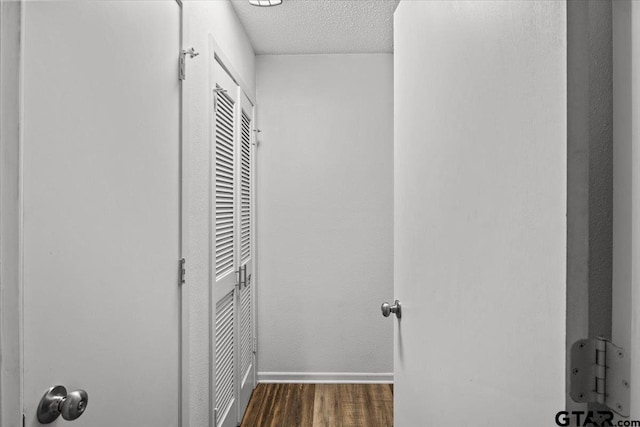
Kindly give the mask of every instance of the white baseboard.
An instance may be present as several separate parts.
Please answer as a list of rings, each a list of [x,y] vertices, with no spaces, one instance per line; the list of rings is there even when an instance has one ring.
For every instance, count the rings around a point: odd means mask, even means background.
[[[340,383],[385,384],[389,384],[393,383],[393,373],[316,373],[294,372],[258,372],[258,383]]]

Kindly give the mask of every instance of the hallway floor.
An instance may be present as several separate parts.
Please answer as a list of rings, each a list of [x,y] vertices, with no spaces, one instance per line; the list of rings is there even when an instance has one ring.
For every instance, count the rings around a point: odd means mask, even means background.
[[[393,425],[393,385],[385,384],[264,384],[260,383],[254,391],[241,425],[243,427],[389,427]]]

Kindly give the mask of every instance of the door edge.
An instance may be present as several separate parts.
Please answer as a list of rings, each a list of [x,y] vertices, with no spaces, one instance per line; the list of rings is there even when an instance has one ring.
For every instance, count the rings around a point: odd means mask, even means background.
[[[21,425],[23,400],[23,362],[22,358],[23,338],[22,279],[22,200],[20,155],[22,143],[21,132],[22,110],[22,33],[24,14],[24,5],[22,0],[0,2],[0,141],[0,226],[0,426],[6,427]]]

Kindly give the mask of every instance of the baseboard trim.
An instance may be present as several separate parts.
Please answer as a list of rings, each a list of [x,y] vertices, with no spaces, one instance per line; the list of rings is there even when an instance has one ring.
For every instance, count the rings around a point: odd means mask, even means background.
[[[314,373],[292,372],[258,372],[258,383],[348,383],[371,384],[393,384],[393,373]]]

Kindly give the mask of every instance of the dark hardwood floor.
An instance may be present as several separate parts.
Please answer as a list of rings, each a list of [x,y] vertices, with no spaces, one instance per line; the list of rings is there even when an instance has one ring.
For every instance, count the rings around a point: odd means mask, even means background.
[[[388,384],[261,384],[257,386],[253,393],[241,425],[243,427],[389,427],[393,425],[393,386]]]

